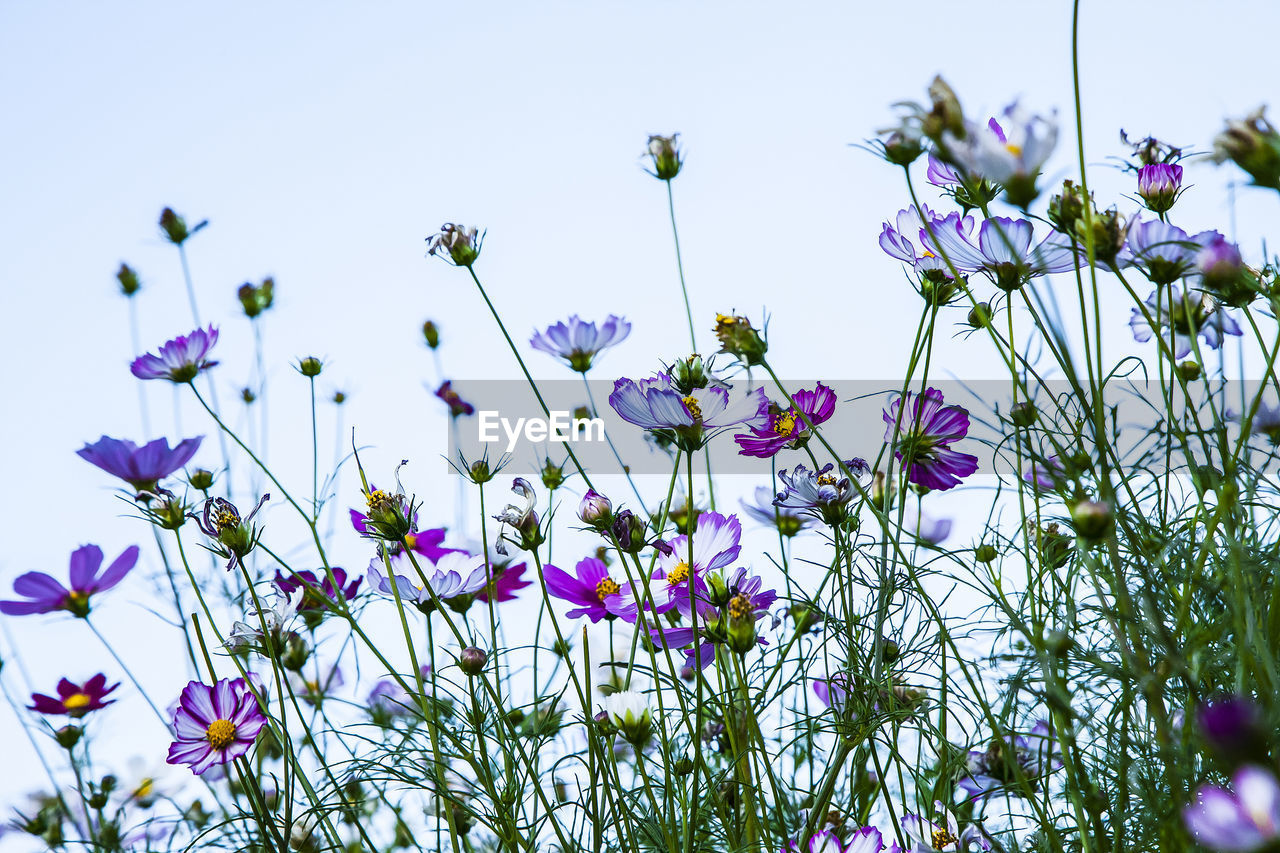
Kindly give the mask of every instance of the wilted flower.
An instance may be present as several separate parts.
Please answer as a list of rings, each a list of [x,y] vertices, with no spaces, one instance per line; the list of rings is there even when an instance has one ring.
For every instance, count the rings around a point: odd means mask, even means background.
[[[1261,107],[1242,119],[1228,120],[1226,129],[1214,139],[1214,159],[1218,164],[1230,159],[1249,174],[1256,185],[1280,189],[1280,137],[1275,128],[1265,117],[1265,108]]]
[[[371,483],[366,486],[365,494],[367,510],[364,514],[353,508],[349,511],[353,527],[365,537],[386,542],[395,550],[417,530],[417,509],[412,500],[404,495],[399,482],[398,471],[406,462],[402,461],[397,468],[397,488],[394,493],[378,488]],[[443,530],[439,538],[443,540]]]
[[[1165,163],[1152,163],[1141,167],[1138,171],[1138,194],[1143,200],[1149,210],[1158,213],[1166,212],[1174,205],[1181,190],[1183,167],[1177,164]]]
[[[1194,802],[1183,810],[1183,816],[1187,829],[1199,844],[1218,851],[1252,851],[1264,848],[1280,839],[1280,785],[1270,771],[1257,766],[1246,766],[1237,771],[1232,778],[1232,790],[1204,784],[1196,793]]]
[[[611,314],[598,329],[595,322],[583,322],[576,313],[569,318],[568,323],[558,322],[547,328],[545,332],[535,332],[530,342],[533,348],[562,359],[575,371],[585,373],[590,369],[596,356],[605,350],[620,343],[627,338],[631,330],[631,324],[624,319]]]
[[[211,687],[192,680],[183,691],[172,724],[176,737],[168,752],[167,762],[171,764],[188,764],[194,774],[200,775],[215,765],[225,764],[246,754],[267,721],[245,679],[221,680]]]
[[[96,545],[85,545],[73,551],[70,558],[69,578],[70,588],[66,588],[48,574],[32,571],[19,576],[13,583],[14,592],[29,599],[25,601],[0,601],[0,612],[9,615],[21,615],[66,610],[81,619],[89,614],[91,596],[114,587],[134,568],[140,552],[137,546],[128,547],[99,575],[99,570],[104,558],[102,550]]]
[[[740,454],[762,458],[770,458],[785,448],[800,448],[807,442],[810,436],[809,425],[816,426],[829,420],[833,415],[836,402],[836,392],[819,382],[813,391],[802,389],[791,395],[795,405],[784,409],[770,410],[769,421],[763,427],[751,426],[751,433],[735,435],[734,439],[740,447]]]
[[[60,679],[56,688],[57,698],[38,693],[32,694],[32,704],[29,709],[46,715],[64,715],[74,718],[80,718],[92,711],[100,709],[116,700],[103,701],[105,697],[115,691],[120,685],[106,686],[106,675],[99,673],[82,684],[76,684],[65,678]]]
[[[1038,790],[1048,774],[1062,765],[1058,749],[1048,722],[1043,720],[1036,723],[1027,735],[1012,735],[993,741],[985,751],[969,751],[967,761],[968,774],[956,784],[972,798],[987,796],[996,791],[1006,789],[1015,794],[1021,794],[1023,780],[1034,790]]]
[[[895,455],[908,468],[908,481],[932,489],[946,490],[958,485],[962,479],[974,473],[978,466],[978,457],[951,449],[950,445],[966,436],[969,428],[969,413],[960,406],[945,406],[942,392],[929,387],[920,395],[908,391],[904,397],[897,397],[882,414],[886,427],[885,440],[894,447]]]
[[[548,564],[543,567],[543,574],[549,594],[578,606],[566,613],[567,618],[588,617],[593,623],[605,618],[623,617],[628,622],[636,619],[636,607],[629,584],[624,580],[620,582],[611,577],[607,567],[600,559],[586,558],[577,563],[573,576],[555,566]]]
[[[1145,302],[1147,313],[1136,307],[1132,309],[1130,324],[1135,341],[1142,343],[1151,340],[1156,332],[1147,318],[1148,313],[1154,320],[1162,339],[1167,341],[1170,329],[1173,334],[1174,358],[1182,358],[1192,351],[1192,339],[1198,335],[1211,350],[1221,347],[1224,335],[1240,336],[1243,332],[1237,322],[1216,304],[1211,297],[1204,293],[1183,292],[1178,285],[1172,284],[1167,288],[1155,289]]]
[[[850,479],[840,471],[836,471],[833,464],[829,463],[817,471],[812,471],[802,464],[796,465],[789,474],[785,469],[777,473],[785,489],[774,497],[774,506],[812,515],[830,525],[837,525],[846,520],[848,512],[847,505],[858,494]],[[860,479],[870,475],[870,469],[864,459],[854,458],[845,463],[844,468]]]
[[[168,341],[154,354],[147,353],[134,360],[131,365],[131,373],[138,379],[167,379],[175,383],[190,383],[202,371],[217,365],[217,361],[208,358],[210,352],[217,342],[219,334],[217,327],[211,325],[204,329],[199,328],[188,334]]]
[[[683,158],[678,142],[679,133],[668,136],[656,135],[649,136],[645,154],[651,161],[652,168],[645,171],[662,181],[671,181],[680,171],[683,164]]]
[[[749,366],[764,364],[764,357],[767,351],[767,342],[752,325],[748,318],[735,315],[717,314],[716,325],[713,330],[722,347],[721,351],[731,355],[743,364]]]
[[[666,434],[687,453],[700,449],[717,430],[741,424],[763,426],[768,416],[768,400],[762,388],[755,389],[731,406],[728,392],[720,388],[708,387],[692,389],[683,396],[666,374],[660,374],[638,382],[625,378],[617,380],[609,399],[610,404],[624,420],[648,430]]]
[[[445,223],[437,234],[427,237],[428,254],[446,259],[457,266],[472,267],[480,252],[484,236],[474,227],[469,227],[451,223]]]
[[[104,435],[94,444],[88,444],[77,452],[78,456],[105,471],[127,482],[139,493],[156,491],[159,480],[164,479],[183,467],[193,456],[199,447],[203,437],[185,439],[170,450],[167,439],[161,438],[139,447],[131,441],[110,438]]]
[[[259,600],[254,608],[249,609],[244,620],[235,621],[224,645],[230,653],[257,652],[266,656],[281,655],[286,649],[290,638],[296,634],[288,628],[296,615],[304,593],[296,590],[290,595],[276,590],[268,601]]]
[[[228,560],[226,568],[232,570],[257,545],[261,530],[250,522],[271,496],[265,493],[251,512],[243,519],[234,504],[222,498],[213,498],[205,501],[204,508],[200,515],[190,514],[202,531],[216,543],[206,548]]]
[[[447,380],[436,390],[435,395],[448,406],[450,416],[455,419],[461,416],[469,416],[475,413],[474,406],[465,400],[453,389],[451,380]]]
[[[499,551],[503,553],[501,546],[504,539],[508,539],[524,550],[533,550],[544,541],[545,537],[540,528],[540,519],[534,508],[536,504],[536,495],[528,480],[518,477],[513,480],[512,492],[523,499],[523,505],[515,504],[508,504],[502,512],[494,516],[503,526],[499,541]],[[505,537],[505,530],[509,527],[514,531],[518,538]]]
[[[795,512],[792,508],[774,505],[775,492],[768,486],[757,486],[754,491],[752,502],[741,498],[740,503],[745,513],[754,520],[766,526],[776,528],[785,538],[794,536],[813,524],[813,519]]]

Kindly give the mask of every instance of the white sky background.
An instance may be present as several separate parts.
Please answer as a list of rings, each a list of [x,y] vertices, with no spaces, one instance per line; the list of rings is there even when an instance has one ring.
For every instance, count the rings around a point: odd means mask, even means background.
[[[1060,108],[1064,136],[1044,186],[1074,174],[1068,3],[10,4],[0,7],[0,363],[6,416],[2,421],[0,597],[7,597],[13,577],[32,568],[64,578],[69,552],[94,541],[112,558],[133,541],[143,544],[147,570],[155,568],[140,524],[120,517],[111,479],[73,454],[100,435],[142,439],[124,301],[113,272],[123,260],[144,280],[138,300],[144,349],[152,349],[192,325],[175,252],[158,235],[156,216],[164,205],[211,225],[188,244],[202,312],[223,328],[215,374],[225,412],[240,412],[236,392],[250,376],[252,337],[234,289],[273,274],[278,294],[265,326],[272,413],[272,461],[285,482],[309,491],[309,427],[304,382],[287,364],[303,354],[326,358],[320,390],[349,392],[345,423],[357,426],[368,467],[382,478],[401,457],[412,459],[405,484],[428,496],[428,521],[451,523],[441,404],[422,389],[439,381],[421,341],[420,324],[430,316],[441,325],[445,371],[460,381],[477,378],[516,378],[515,364],[466,274],[424,257],[424,237],[448,219],[488,228],[479,272],[537,376],[565,378],[554,361],[526,347],[531,328],[580,312],[586,318],[624,313],[635,325],[631,339],[603,359],[597,377],[646,373],[687,349],[663,186],[639,169],[646,134],[681,132],[689,160],[674,189],[696,322],[704,352],[716,310],[771,311],[771,357],[784,376],[898,380],[920,308],[898,265],[876,246],[881,223],[907,202],[899,172],[849,144],[891,123],[890,103],[923,98],[926,84],[941,71],[973,117],[987,117],[1018,96],[1035,109]],[[1119,128],[1206,151],[1224,116],[1236,116],[1276,97],[1272,39],[1280,14],[1271,3],[1085,4],[1082,36],[1086,145],[1090,163],[1121,153]],[[101,669],[120,676],[88,632],[70,616],[8,619],[0,636],[5,654],[15,640],[34,684],[49,693],[61,674],[84,678]],[[147,586],[135,577],[101,601],[101,626],[162,702],[177,693],[182,654],[143,610]],[[1189,231],[1228,227],[1227,182],[1241,173],[1208,165],[1187,166],[1192,185],[1174,219]],[[0,705],[0,806],[17,803],[42,778],[8,708]],[[122,757],[155,741],[164,756],[155,720],[134,700],[99,722],[101,748],[124,773]],[[155,434],[172,438],[207,434],[198,462],[218,463],[216,435],[193,408],[182,414],[185,431],[176,436],[169,388],[148,387]],[[1278,221],[1275,194],[1245,188],[1237,195],[1238,237],[1255,263],[1263,230]],[[990,378],[1001,372],[983,339],[943,338],[935,360],[963,378]],[[1133,179],[1103,165],[1090,178],[1102,203],[1132,210]],[[1127,309],[1117,310],[1107,340],[1112,352],[1131,349]],[[336,558],[359,569],[368,546],[348,540]],[[282,536],[291,522],[286,507],[267,517]],[[332,453],[332,422],[321,433],[322,460]],[[493,483],[493,503],[504,503],[508,477]],[[357,499],[350,478],[340,506]]]

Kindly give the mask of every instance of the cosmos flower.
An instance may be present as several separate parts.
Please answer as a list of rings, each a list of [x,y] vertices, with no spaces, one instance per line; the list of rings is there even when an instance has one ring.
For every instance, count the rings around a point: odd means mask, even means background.
[[[215,765],[223,765],[246,754],[267,721],[245,679],[221,679],[211,687],[192,680],[183,691],[171,725],[176,735],[166,760],[171,764],[188,764],[195,775],[200,775]]]
[[[167,379],[175,383],[190,383],[202,371],[217,365],[217,361],[210,360],[208,356],[218,339],[219,333],[217,328],[211,325],[206,329],[197,329],[185,336],[180,336],[165,343],[156,354],[145,354],[135,359],[131,366],[132,375],[140,379]]]
[[[802,464],[798,464],[789,473],[784,469],[777,473],[785,488],[774,497],[774,506],[813,516],[829,524],[840,524],[847,516],[849,503],[858,493],[850,479],[843,475],[843,469],[836,472],[834,464],[829,463],[817,471],[812,471]],[[860,479],[870,476],[870,467],[861,457],[845,461],[844,467]]]
[[[881,833],[875,827],[862,827],[854,832],[846,844],[834,832],[823,830],[815,832],[810,838],[807,844],[803,845],[799,841],[792,840],[787,843],[784,853],[879,853],[885,849]]]
[[[91,596],[114,587],[135,567],[139,554],[138,546],[130,546],[103,571],[98,573],[104,558],[102,550],[96,545],[85,545],[71,553],[69,573],[69,590],[48,574],[32,571],[15,578],[13,585],[14,592],[29,599],[25,601],[0,601],[0,612],[9,615],[21,615],[66,610],[78,617],[86,617],[89,613]]]
[[[942,218],[933,217],[929,229],[921,228],[919,238],[928,251],[946,260],[962,273],[983,272],[1002,290],[1014,291],[1038,275],[1074,270],[1078,256],[1063,236],[1055,232],[1033,247],[1033,226],[1029,220],[994,217],[982,221],[974,242],[972,219],[953,212]]]
[[[529,482],[524,478],[518,477],[513,479],[512,492],[520,498],[521,502],[509,504],[499,513],[493,516],[501,525],[498,542],[498,553],[506,555],[505,542],[511,542],[524,550],[533,550],[545,540],[540,524],[540,519],[535,509],[536,503],[536,494]],[[506,534],[509,527],[516,538]]]
[[[900,822],[903,830],[913,845],[906,853],[935,853],[940,850],[949,853],[965,853],[975,847],[983,851],[990,851],[992,847],[990,840],[978,826],[972,824],[959,833],[954,817],[944,809],[941,801],[935,801],[934,806],[943,824],[935,824],[918,815],[909,813],[903,816]]]
[[[463,552],[450,552],[434,560],[424,557],[419,562],[422,576],[414,569],[407,555],[402,554],[389,557],[393,570],[390,581],[384,571],[383,561],[379,557],[372,560],[367,574],[371,588],[389,598],[395,596],[391,585],[393,581],[402,600],[428,612],[434,606],[434,597],[446,602],[466,596],[474,596],[485,588],[488,581],[488,574],[482,557],[473,557]],[[405,575],[396,571],[397,563]],[[425,577],[425,586],[421,583]]]
[[[310,673],[291,672],[289,676],[300,699],[312,705],[318,705],[333,695],[333,691],[344,685],[345,681],[341,670],[336,663],[323,667],[318,664]]]
[[[1259,705],[1252,698],[1241,695],[1224,695],[1200,704],[1196,714],[1196,727],[1215,756],[1230,762],[1244,763],[1268,752],[1268,743],[1271,733],[1268,729],[1266,717]]]
[[[80,718],[92,711],[100,709],[116,700],[103,701],[105,697],[116,690],[120,685],[106,686],[106,675],[99,673],[82,684],[76,684],[65,678],[60,679],[56,688],[57,698],[38,693],[32,694],[32,704],[29,709],[46,715],[64,715],[74,718]]]
[[[326,610],[337,606],[339,599],[348,600],[355,598],[362,578],[356,578],[348,583],[348,576],[345,570],[334,566],[331,570],[332,583],[329,572],[305,570],[286,576],[278,570],[274,580],[278,589],[286,596],[291,596],[300,589],[302,593],[297,605],[297,611],[312,610]]]
[[[242,518],[236,506],[222,497],[207,499],[200,515],[190,514],[204,534],[214,540],[214,544],[204,546],[214,553],[228,560],[225,568],[229,571],[238,564],[243,565],[243,560],[256,546],[261,534],[260,528],[250,522],[270,498],[270,494],[264,494],[249,514]]]
[[[452,381],[448,380],[442,383],[436,391],[435,396],[441,400],[448,406],[450,417],[455,418],[473,415],[475,411],[474,406],[462,398],[452,386]]]
[[[1145,221],[1136,219],[1130,224],[1125,245],[1117,257],[1117,266],[1138,268],[1151,282],[1160,285],[1169,284],[1195,271],[1200,250],[1222,236],[1215,231],[1205,231],[1192,236],[1172,224],[1156,219]]]
[[[747,516],[767,527],[775,528],[784,536],[789,537],[797,535],[815,522],[813,518],[800,514],[792,509],[774,504],[775,493],[768,485],[755,487],[752,502],[740,498],[740,504]]]
[[[931,184],[942,188],[954,187],[963,184],[963,179],[957,171],[932,153],[928,157],[928,166],[925,179]]]
[[[496,603],[514,600],[519,590],[533,585],[533,581],[522,579],[527,567],[527,563],[520,563],[515,565],[506,565],[496,564],[491,566],[493,596]],[[476,596],[477,601],[488,603],[489,586],[487,582],[485,587]]]
[[[965,137],[961,140],[948,133],[944,134],[943,142],[951,159],[971,177],[985,179],[1004,186],[1010,202],[1023,207],[1036,197],[1035,181],[1056,146],[1058,131],[1056,115],[1044,116],[1030,113],[1015,102],[1003,111],[1000,122],[993,118],[984,126],[967,122]]]
[[[605,618],[621,617],[627,621],[634,621],[636,617],[636,606],[632,597],[629,583],[625,579],[620,582],[611,577],[607,567],[600,559],[586,558],[578,562],[572,575],[550,564],[543,566],[543,573],[549,594],[578,606],[566,612],[568,618],[588,617],[593,623]]]
[[[598,329],[595,322],[584,322],[576,315],[572,315],[566,323],[561,321],[547,328],[545,332],[535,332],[530,342],[533,348],[562,359],[575,371],[585,373],[590,369],[596,356],[605,350],[620,343],[627,338],[631,330],[631,325],[627,320],[611,314]]]
[[[1186,827],[1198,843],[1216,851],[1252,851],[1261,849],[1280,839],[1280,785],[1270,771],[1257,766],[1246,766],[1237,771],[1232,778],[1232,790],[1205,784],[1196,793],[1193,803],[1184,809],[1183,816]]]
[[[852,679],[849,673],[840,672],[827,679],[815,679],[812,683],[812,688],[815,695],[824,705],[838,712],[843,710],[848,702]]]
[[[893,224],[884,221],[878,243],[884,252],[894,258],[911,264],[916,272],[923,275],[939,274],[947,280],[951,277],[950,266],[924,245],[919,236],[925,229],[925,221],[931,222],[938,217],[925,205],[920,205],[924,215],[924,222],[916,208],[912,206],[899,211]],[[976,223],[972,216],[960,218],[960,227],[966,230],[966,235],[971,234]]]
[[[697,597],[705,596],[707,573],[731,565],[741,552],[741,525],[737,516],[708,512],[698,515],[693,538],[692,564],[690,564],[689,537],[682,534],[668,541],[669,551],[658,554],[658,563],[652,578],[664,582],[653,587],[652,592],[656,612],[664,613],[674,607],[687,617],[690,609],[690,583]]]
[[[139,447],[131,441],[111,438],[104,435],[95,444],[86,444],[77,455],[110,474],[127,482],[138,492],[155,492],[158,482],[182,468],[194,455],[201,443],[203,436],[182,440],[173,449],[169,448],[167,439],[159,438]]]
[[[1241,336],[1242,331],[1238,323],[1209,296],[1203,293],[1184,292],[1176,283],[1154,291],[1145,302],[1148,312],[1157,324],[1162,339],[1167,340],[1172,329],[1174,358],[1183,358],[1192,350],[1194,337],[1199,336],[1211,350],[1220,348],[1225,335]],[[1136,307],[1132,309],[1130,324],[1135,341],[1142,343],[1152,339],[1154,332],[1151,324],[1142,310]]]
[[[903,530],[923,542],[932,545],[938,545],[950,535],[953,524],[952,519],[935,517],[922,512],[912,504],[908,504],[904,512],[903,525]]]
[[[768,400],[762,388],[755,389],[731,405],[728,391],[716,387],[694,388],[683,396],[666,374],[659,375],[638,382],[625,378],[617,380],[609,399],[610,404],[623,419],[641,428],[666,434],[686,452],[700,449],[717,430],[742,424],[763,427],[768,421]]]
[[[969,426],[969,417],[966,410],[958,406],[945,406],[942,392],[929,387],[921,396],[909,391],[904,397],[897,397],[882,414],[886,427],[885,440],[894,447],[896,457],[908,468],[908,478],[910,482],[932,489],[946,490],[958,485],[962,479],[974,473],[979,465],[977,457],[950,449],[950,445],[966,436]]]
[[[734,439],[740,447],[740,454],[762,458],[770,458],[785,448],[797,448],[803,446],[810,437],[808,423],[816,426],[829,420],[833,415],[836,402],[836,393],[819,381],[814,390],[800,389],[791,396],[796,405],[770,413],[764,426],[749,426],[751,433],[735,435]]]
[[[1022,790],[1019,774],[1033,790],[1038,790],[1047,775],[1062,765],[1059,751],[1048,721],[1042,720],[1036,723],[1027,735],[1010,735],[992,742],[986,750],[969,752],[967,759],[968,775],[958,781],[956,785],[973,798],[988,796],[998,790],[1007,790],[1014,794],[1020,794]]]
[[[1166,212],[1172,207],[1181,191],[1183,175],[1183,167],[1177,164],[1161,163],[1149,163],[1138,169],[1138,194],[1146,204],[1149,210],[1158,213]]]
[[[1023,480],[1032,485],[1039,491],[1053,491],[1063,476],[1063,466],[1058,455],[1052,455],[1043,460],[1032,460],[1022,475]]]
[[[243,621],[234,621],[224,646],[234,654],[253,650],[270,657],[285,647],[290,637],[295,633],[289,628],[299,610],[305,593],[300,587],[291,594],[284,594],[278,587],[271,598],[248,610]]]
[[[622,690],[605,697],[602,703],[603,708],[610,722],[632,743],[642,743],[648,739],[652,725],[651,712],[648,701],[643,694],[629,690]]]

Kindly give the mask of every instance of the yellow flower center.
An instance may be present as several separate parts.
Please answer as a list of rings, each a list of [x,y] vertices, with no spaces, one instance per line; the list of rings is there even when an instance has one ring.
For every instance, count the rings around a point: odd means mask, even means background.
[[[71,711],[84,709],[91,704],[92,700],[88,695],[82,692],[78,692],[66,697],[63,701],[63,705],[66,710]]]
[[[415,534],[410,533],[405,535],[404,540],[405,545],[408,549],[412,550],[416,549],[417,537]]]
[[[234,723],[224,719],[217,719],[208,726],[206,733],[206,737],[212,748],[216,750],[225,750],[234,742],[236,735],[236,727]]]
[[[689,575],[689,565],[684,561],[679,561],[668,573],[666,578],[668,585],[673,587],[686,581]]]
[[[1006,150],[1015,157],[1021,157],[1023,150],[1021,146],[1011,143],[1007,143],[1005,146]]]
[[[68,602],[74,606],[84,606],[89,600],[89,593],[79,590],[72,590],[68,596]]]
[[[223,507],[215,511],[213,520],[214,526],[219,532],[239,525],[241,520],[239,515],[234,509]]]
[[[600,580],[596,586],[596,596],[602,603],[608,596],[616,594],[621,590],[619,584],[607,576]]]
[[[934,850],[943,850],[949,845],[958,842],[958,837],[951,833],[948,829],[940,828],[933,831],[931,837],[931,843]]]
[[[747,618],[752,612],[751,601],[747,595],[739,593],[730,599],[728,607],[730,620],[741,620]]]
[[[154,788],[154,778],[150,777],[145,777],[133,791],[132,796],[136,799],[145,799],[151,794]]]
[[[690,395],[682,398],[682,402],[684,403],[693,419],[696,421],[702,421],[702,415],[699,402],[694,396]]]
[[[926,248],[923,253],[921,257],[924,258],[931,258],[936,257],[934,253]]]
[[[823,474],[818,477],[816,481],[818,485],[836,485],[837,481],[834,475],[830,474]]]
[[[774,423],[774,432],[778,435],[790,435],[796,426],[797,416],[793,411],[788,411],[777,417]]]
[[[390,495],[381,489],[376,489],[367,495],[367,504],[369,509],[375,509],[384,504],[390,502]]]

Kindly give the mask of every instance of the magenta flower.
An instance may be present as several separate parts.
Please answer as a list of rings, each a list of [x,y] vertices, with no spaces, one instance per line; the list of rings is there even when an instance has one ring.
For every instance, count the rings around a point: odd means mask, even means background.
[[[215,765],[223,765],[246,754],[267,721],[259,706],[258,701],[243,678],[219,680],[212,688],[194,680],[183,690],[171,725],[176,734],[175,741],[170,747],[166,761],[170,764],[188,764],[195,775],[200,775]]]
[[[513,566],[505,566],[499,565],[491,566],[491,571],[495,603],[515,600],[517,591],[530,586],[534,583],[529,580],[524,580],[523,575],[527,568],[526,562]],[[475,595],[478,600],[484,603],[488,603],[488,585]]]
[[[595,322],[583,322],[577,314],[569,318],[568,323],[558,322],[547,328],[545,332],[535,332],[530,342],[533,348],[562,359],[575,371],[585,373],[590,369],[596,356],[605,350],[620,343],[627,338],[631,330],[631,324],[625,319],[611,314],[598,329]]]
[[[138,379],[167,379],[175,383],[190,383],[202,371],[217,365],[217,361],[210,360],[208,356],[218,339],[219,333],[217,328],[211,325],[206,329],[197,329],[185,336],[180,336],[165,343],[156,354],[145,354],[135,359],[131,366],[131,371]]]
[[[1064,470],[1061,460],[1058,455],[1051,455],[1045,459],[1032,461],[1022,475],[1024,481],[1032,485],[1039,491],[1053,491],[1062,479]]]
[[[624,420],[645,429],[668,434],[682,450],[690,452],[701,448],[717,430],[738,425],[763,426],[768,422],[768,400],[762,388],[755,389],[731,405],[728,392],[722,388],[710,387],[691,389],[687,395],[680,392],[668,376],[660,374],[652,378],[638,381],[624,378],[617,380],[609,399],[610,404]]]
[[[762,458],[770,458],[785,448],[795,449],[803,446],[810,437],[808,423],[815,426],[829,420],[834,412],[836,396],[833,390],[819,382],[814,390],[799,390],[792,396],[795,406],[771,413],[765,426],[748,425],[752,433],[735,435],[734,439],[740,446],[740,454]]]
[[[1183,168],[1178,164],[1152,163],[1142,166],[1138,171],[1138,195],[1142,198],[1149,210],[1158,213],[1166,212],[1172,207],[1181,191]]]
[[[650,637],[668,648],[684,650],[686,667],[704,669],[714,661],[716,642],[727,642],[732,650],[743,653],[758,645],[766,645],[767,641],[757,635],[755,625],[777,599],[776,591],[762,589],[763,582],[760,577],[748,574],[746,568],[739,568],[726,578],[717,578],[717,586],[722,586],[727,600],[721,609],[711,602],[707,584],[695,591],[696,598],[693,604],[699,613],[695,624],[650,629]],[[684,605],[679,608],[682,615],[689,617],[693,612],[686,590]]]
[[[1215,851],[1252,851],[1261,849],[1280,839],[1280,786],[1272,772],[1256,766],[1247,766],[1237,771],[1232,778],[1233,792],[1217,786],[1204,785],[1197,791],[1194,803],[1184,809],[1183,816],[1187,829],[1198,843]]]
[[[974,473],[978,467],[978,457],[952,450],[949,445],[967,436],[970,419],[966,410],[958,406],[944,406],[943,393],[929,387],[921,396],[909,391],[905,396],[906,408],[903,397],[896,398],[882,415],[887,426],[885,440],[893,445],[896,457],[908,468],[908,481],[932,489],[946,490],[958,485],[962,479]]]
[[[299,612],[307,610],[327,610],[338,605],[340,590],[342,600],[349,600],[355,597],[362,578],[356,578],[348,583],[348,576],[344,569],[337,567],[332,567],[332,583],[329,574],[322,570],[315,572],[308,570],[292,573],[289,577],[277,571],[274,581],[276,586],[285,596],[290,597],[296,591],[302,588],[303,592],[296,607]]]
[[[90,597],[115,586],[134,568],[139,555],[139,548],[131,545],[103,571],[98,574],[105,555],[97,545],[85,545],[72,552],[70,559],[69,580],[70,588],[65,588],[50,575],[40,572],[28,572],[15,579],[13,586],[14,592],[27,598],[27,601],[0,601],[0,612],[10,616],[66,610],[81,618],[86,617],[90,610]]]
[[[543,566],[543,574],[549,594],[578,606],[566,612],[568,618],[588,617],[593,623],[605,618],[609,619],[620,617],[627,621],[635,621],[636,609],[628,582],[613,579],[603,561],[595,558],[586,558],[578,562],[572,575],[550,564]]]
[[[434,394],[448,406],[450,417],[455,418],[472,415],[475,411],[474,406],[462,398],[452,387],[452,380],[443,382]]]
[[[838,712],[842,712],[848,703],[852,682],[851,674],[844,672],[838,672],[828,680],[815,679],[812,683],[812,688],[815,695],[824,705]]]
[[[183,467],[194,455],[201,443],[203,436],[183,440],[170,450],[166,438],[155,439],[140,448],[131,441],[111,438],[104,435],[93,445],[88,444],[76,453],[82,458],[110,474],[128,482],[137,492],[154,492],[158,481],[167,477]]]
[[[32,704],[29,709],[47,715],[64,715],[74,718],[80,718],[90,712],[112,704],[115,700],[103,701],[105,697],[116,690],[120,685],[106,686],[106,675],[99,673],[81,685],[76,684],[63,677],[56,687],[57,698],[37,693],[32,695]]]

